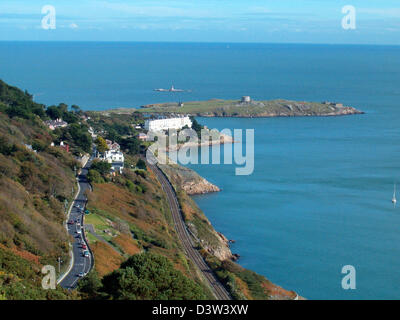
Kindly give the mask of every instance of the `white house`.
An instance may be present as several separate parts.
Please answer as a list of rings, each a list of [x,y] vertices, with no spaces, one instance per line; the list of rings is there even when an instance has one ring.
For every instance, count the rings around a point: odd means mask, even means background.
[[[165,118],[146,120],[145,123],[145,129],[149,131],[161,131],[170,129],[174,129],[178,130],[184,128],[182,127],[188,126],[190,129],[192,126],[192,122],[188,116],[181,116],[183,117]]]
[[[122,152],[114,150],[106,150],[103,157],[104,160],[110,163],[117,162],[124,162],[124,156]]]
[[[62,128],[68,126],[68,123],[59,118],[55,120],[51,120],[45,121],[45,123],[50,129],[51,130],[55,130],[57,128]]]
[[[119,172],[121,174],[124,167],[124,156],[122,152],[117,150],[106,150],[100,158],[101,159],[111,164],[111,173]]]

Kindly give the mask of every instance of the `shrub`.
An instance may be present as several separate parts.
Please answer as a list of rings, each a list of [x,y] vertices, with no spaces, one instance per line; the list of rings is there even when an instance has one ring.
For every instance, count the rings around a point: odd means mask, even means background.
[[[103,183],[105,182],[103,178],[100,173],[96,170],[94,169],[90,169],[88,173],[87,178],[90,181],[88,182],[97,183]]]
[[[149,300],[178,300],[205,299],[206,297],[201,287],[174,268],[172,263],[165,257],[151,253],[147,252],[131,256],[128,260],[121,264],[121,268],[105,276],[102,281],[103,285],[103,291],[107,294],[109,298],[116,299]]]
[[[145,161],[144,161],[141,159],[139,159],[136,165],[137,168],[142,170],[146,170],[147,168]]]

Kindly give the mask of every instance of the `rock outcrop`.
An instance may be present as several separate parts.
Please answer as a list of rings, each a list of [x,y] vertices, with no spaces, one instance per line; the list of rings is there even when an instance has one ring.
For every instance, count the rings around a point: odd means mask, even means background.
[[[203,194],[213,192],[219,192],[220,188],[213,184],[208,181],[199,175],[194,171],[188,168],[181,166],[177,164],[166,164],[168,165],[159,164],[160,169],[164,172],[173,183],[179,186],[189,195]]]
[[[203,194],[213,192],[219,192],[220,188],[212,184],[205,179],[204,178],[200,181],[188,181],[184,183],[183,183],[182,187],[185,191],[186,193],[190,195]]]

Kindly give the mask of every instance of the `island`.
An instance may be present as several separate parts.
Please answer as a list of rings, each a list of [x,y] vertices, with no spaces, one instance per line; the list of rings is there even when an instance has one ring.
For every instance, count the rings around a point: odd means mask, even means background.
[[[341,103],[325,101],[321,102],[302,102],[282,99],[263,101],[258,101],[252,100],[249,96],[245,96],[238,100],[231,100],[213,99],[205,101],[179,102],[174,102],[145,105],[138,109],[124,108],[109,110],[107,112],[124,114],[136,111],[147,114],[157,114],[161,115],[178,114],[206,117],[242,117],[246,118],[267,117],[285,117],[308,116],[337,116],[359,114],[365,113],[351,106],[346,106]]]

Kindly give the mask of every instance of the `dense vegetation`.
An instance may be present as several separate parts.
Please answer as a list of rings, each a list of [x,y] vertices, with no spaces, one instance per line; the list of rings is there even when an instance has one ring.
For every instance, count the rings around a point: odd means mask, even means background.
[[[105,148],[104,144],[102,140],[107,139],[116,142],[121,145],[121,150],[131,155],[139,154],[141,142],[136,138],[141,129],[136,129],[137,126],[143,126],[144,121],[142,113],[137,112],[132,112],[129,116],[114,114],[111,117],[107,112],[106,114],[95,112],[89,112],[90,118],[91,118],[88,122],[93,128],[97,132],[102,135],[96,145],[101,148],[98,150],[102,153]]]
[[[64,299],[75,299],[79,296],[73,292],[68,292],[59,287],[55,290],[43,290],[41,287],[42,275],[40,271],[40,264],[35,262],[33,256],[26,252],[21,251],[17,249],[12,249],[5,247],[7,246],[0,245],[0,300],[5,299],[30,300],[47,299],[47,300]]]
[[[181,300],[202,299],[206,298],[200,286],[193,281],[183,275],[180,271],[176,270],[168,259],[160,255],[149,253],[143,253],[132,256],[122,264],[119,269],[104,277],[102,281],[103,285],[102,289],[111,299],[154,300]]]
[[[18,88],[7,85],[4,81],[0,80],[0,112],[6,113],[11,118],[15,117],[19,117],[25,119],[33,119],[37,116],[41,117],[41,118],[45,117],[45,106],[41,104],[34,103],[32,99],[34,97],[27,92],[23,92]]]
[[[131,300],[198,300],[207,298],[202,287],[187,277],[180,271],[176,269],[169,259],[161,255],[147,252],[144,252],[131,256],[123,262],[119,268],[106,275],[101,279],[95,269],[84,279],[79,284],[79,291],[86,295],[87,298],[96,299]]]
[[[62,148],[50,145],[59,137],[44,125],[43,120],[48,119],[45,106],[33,102],[31,95],[0,81],[0,285],[0,294],[9,299],[63,298],[68,297],[62,292],[45,292],[41,289],[39,278],[41,279],[40,268],[46,264],[56,265],[59,256],[64,262],[68,262],[68,238],[62,224],[65,218],[65,211],[75,191],[74,168],[80,167],[75,159]]]

